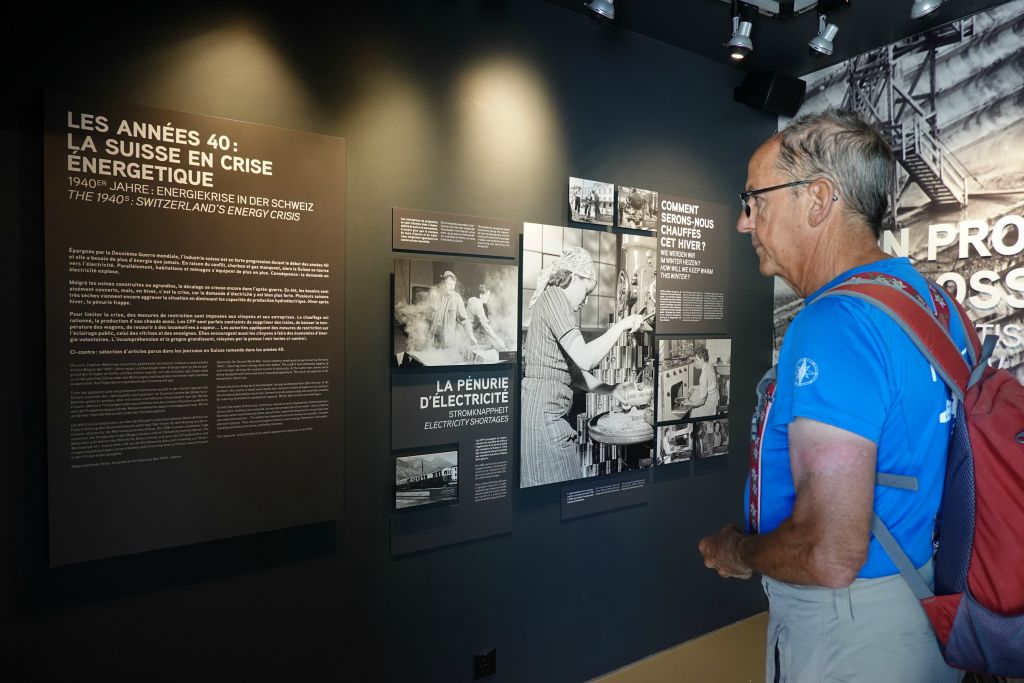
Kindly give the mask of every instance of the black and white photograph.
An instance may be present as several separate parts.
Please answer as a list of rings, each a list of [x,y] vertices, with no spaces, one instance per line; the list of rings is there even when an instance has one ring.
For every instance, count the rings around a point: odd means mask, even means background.
[[[694,455],[694,422],[687,422],[679,424],[662,426],[657,428],[657,465],[665,465],[680,462],[688,462]]]
[[[395,461],[394,507],[398,510],[434,504],[448,504],[458,502],[458,450],[398,456]]]
[[[618,189],[615,227],[641,230],[656,231],[659,214],[658,192],[627,186],[619,186]]]
[[[710,458],[727,454],[729,450],[729,422],[727,418],[695,422],[693,424],[694,457],[698,459]]]
[[[728,415],[731,369],[731,340],[714,338],[700,339],[659,339],[658,403],[658,423]]]
[[[614,197],[615,187],[613,183],[606,183],[593,180],[570,177],[568,187],[569,216],[571,221],[612,226],[614,217]]]
[[[521,416],[522,420],[520,486],[527,487],[649,467],[654,463],[654,323],[656,316],[656,239],[651,237],[528,223],[523,228],[523,370]]]
[[[393,326],[393,361],[399,367],[448,366],[515,362],[517,358],[518,272],[516,267],[483,262],[395,259]]]
[[[1020,67],[1024,54],[1019,28],[1024,20],[1024,0],[1014,0],[805,76],[808,94],[799,114],[818,112],[828,107],[853,108],[884,133],[897,156],[897,176],[891,196],[893,230],[884,232],[881,246],[893,256],[908,256],[923,276],[941,284],[962,303],[981,334],[997,334],[1001,339],[994,353],[995,363],[1010,370],[1019,381],[1024,381],[1024,175],[1020,151],[1024,143],[1024,107],[1020,106],[1022,83]],[[787,326],[803,305],[786,283],[776,278],[774,345],[777,353]]]

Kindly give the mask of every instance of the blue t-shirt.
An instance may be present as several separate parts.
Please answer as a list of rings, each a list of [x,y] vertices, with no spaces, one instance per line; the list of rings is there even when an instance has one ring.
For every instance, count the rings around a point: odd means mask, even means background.
[[[911,284],[930,304],[928,285],[905,258],[891,258],[848,270],[806,298],[805,307],[791,323],[785,335],[780,353],[775,401],[765,427],[761,452],[760,533],[770,532],[792,513],[795,491],[789,459],[788,424],[799,416],[831,425],[867,438],[877,444],[877,471],[918,477],[918,492],[875,486],[874,509],[918,568],[931,558],[934,521],[941,495],[948,441],[953,417],[949,390],[905,332],[889,317],[869,303],[850,297],[828,297],[815,301],[821,293],[860,272],[883,272]],[[899,572],[872,535],[867,560],[858,577],[874,578]],[[953,340],[966,355],[966,340],[955,324]],[[749,485],[745,508],[749,511]]]

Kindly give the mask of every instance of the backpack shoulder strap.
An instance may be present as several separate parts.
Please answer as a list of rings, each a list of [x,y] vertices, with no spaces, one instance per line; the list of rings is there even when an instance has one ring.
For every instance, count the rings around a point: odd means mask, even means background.
[[[871,531],[883,549],[888,555],[911,590],[920,601],[934,596],[934,592],[877,513],[873,513]],[[911,491],[918,491],[918,485],[916,477],[890,474],[878,472],[876,476],[876,484]]]
[[[929,283],[933,294],[933,298],[937,295],[951,307],[956,313],[955,317],[956,323],[950,323],[958,326],[967,342],[971,367],[977,366],[982,355],[982,343],[973,324],[965,310],[957,300],[947,294],[936,283]]]
[[[875,513],[872,520],[872,532],[899,571],[911,590],[919,600],[923,600],[934,597],[934,593],[921,574],[914,566],[911,560],[879,516]]]
[[[910,285],[895,277],[882,273],[862,273],[824,292],[819,298],[830,296],[848,296],[866,301],[885,313],[906,332],[909,337],[943,379],[955,396],[962,401],[970,380],[971,370],[947,331],[937,319],[929,307]]]
[[[987,335],[981,339],[965,310],[956,299],[948,296],[935,283],[931,283],[933,297],[940,297],[949,301],[951,306],[956,312],[957,324],[967,342],[967,350],[970,360],[970,364],[973,369],[970,376],[967,387],[968,390],[980,381],[984,376],[985,370],[998,342],[998,335]]]

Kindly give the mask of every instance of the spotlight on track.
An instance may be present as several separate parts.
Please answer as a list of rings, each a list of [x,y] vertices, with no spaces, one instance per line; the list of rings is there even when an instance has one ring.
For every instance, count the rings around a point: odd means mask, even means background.
[[[608,19],[614,19],[615,15],[614,0],[592,0],[585,4],[589,9],[599,15]]]
[[[734,0],[732,4],[732,22],[733,30],[730,38],[726,45],[730,58],[736,61],[740,61],[753,51],[753,44],[751,36],[753,26],[747,6]]]
[[[835,25],[828,23],[826,16],[823,14],[819,16],[819,29],[817,35],[809,41],[808,45],[810,54],[816,57],[832,55],[834,50],[833,40],[840,29]]]
[[[911,18],[916,20],[929,15],[936,11],[944,2],[946,0],[914,0],[911,10]]]

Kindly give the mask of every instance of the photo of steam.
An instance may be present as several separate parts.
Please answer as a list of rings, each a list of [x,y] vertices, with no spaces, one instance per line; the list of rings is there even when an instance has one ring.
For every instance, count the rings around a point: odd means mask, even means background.
[[[394,508],[398,510],[431,504],[456,502],[458,498],[458,450],[401,456],[395,459]]]
[[[631,187],[619,186],[615,227],[652,231],[656,230],[659,215],[658,192]]]
[[[590,223],[608,226],[612,226],[614,215],[614,184],[585,179],[570,177],[568,189],[569,213],[571,221]]]
[[[808,94],[799,114],[837,107],[854,109],[884,133],[897,159],[897,175],[890,202],[895,208],[890,227],[883,235],[882,248],[891,255],[908,257],[923,276],[943,286],[963,304],[980,334],[996,334],[1001,339],[993,355],[995,365],[1010,370],[1019,381],[1024,381],[1024,173],[1020,150],[1024,144],[1024,42],[1021,38],[1024,21],[1024,0],[1013,0],[805,76]],[[783,280],[775,279],[774,348],[777,353],[790,320],[802,309],[803,302]]]
[[[727,418],[692,423],[693,427],[694,457],[698,459],[715,457],[727,454],[729,449],[729,424]]]
[[[694,423],[688,421],[687,423],[658,427],[657,458],[657,465],[663,465],[688,461],[693,457],[694,449]]]
[[[731,339],[660,339],[659,344],[659,363],[657,413],[658,423],[724,415],[728,414],[731,372]]]
[[[409,259],[395,259],[395,275],[393,333],[393,360],[398,367],[446,366],[516,362],[516,332],[518,313],[518,272],[515,266],[476,262]]]
[[[655,237],[527,223],[523,233],[523,310],[520,487],[528,487],[650,467],[655,459],[654,411],[654,324],[656,317],[657,246]]]

